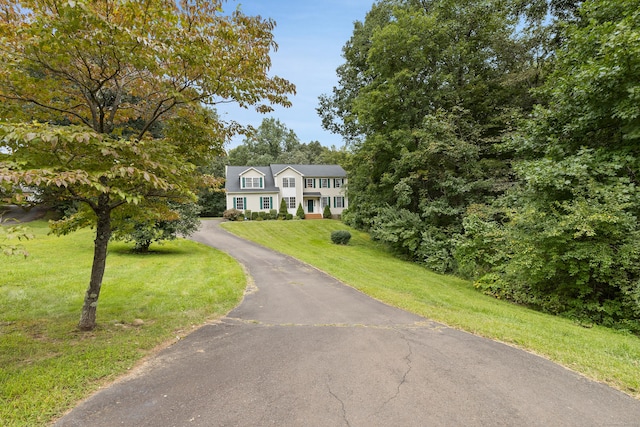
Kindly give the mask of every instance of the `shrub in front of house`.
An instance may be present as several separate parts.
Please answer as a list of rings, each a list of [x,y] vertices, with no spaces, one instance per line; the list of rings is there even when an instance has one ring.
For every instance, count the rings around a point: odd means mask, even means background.
[[[250,210],[245,210],[245,219],[250,220],[252,219],[252,211]]]
[[[323,218],[326,219],[330,219],[332,218],[332,214],[329,205],[326,205],[323,212]]]
[[[287,213],[285,219],[288,220],[292,220],[293,218],[293,214],[289,213]]]
[[[259,212],[252,212],[251,216],[251,220],[257,220],[259,217]]]
[[[277,211],[278,210],[272,209],[269,211],[269,215],[264,219],[268,219],[273,220],[277,219]]]
[[[343,245],[347,245],[351,238],[351,235],[349,231],[345,230],[336,230],[338,231],[333,231],[331,234],[331,239],[333,243]]]
[[[244,218],[244,214],[242,211],[235,209],[228,209],[223,212],[223,218],[233,221],[243,220]]]
[[[301,202],[298,207],[296,212],[296,216],[301,219],[304,219],[305,217],[304,209],[303,208]]]

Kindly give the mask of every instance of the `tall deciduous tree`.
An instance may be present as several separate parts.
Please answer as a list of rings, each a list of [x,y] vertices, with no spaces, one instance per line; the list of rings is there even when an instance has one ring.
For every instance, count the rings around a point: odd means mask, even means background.
[[[530,51],[525,43],[516,37],[517,15],[502,1],[471,2],[458,0],[385,0],[375,4],[363,23],[357,23],[352,37],[343,50],[346,61],[338,70],[340,82],[331,96],[322,96],[319,109],[325,128],[342,134],[352,145],[354,152],[349,173],[350,208],[346,220],[359,227],[368,228],[375,225],[376,236],[399,246],[413,257],[443,271],[454,269],[451,242],[454,235],[462,231],[462,217],[467,205],[503,191],[507,168],[493,146],[508,129],[514,116],[530,109],[532,102],[527,90],[534,84]],[[400,220],[390,210],[403,210]],[[405,246],[402,235],[411,236]]]
[[[503,242],[493,256],[479,262],[487,262],[493,271],[479,282],[486,291],[552,311],[611,325],[615,324],[640,331],[640,198],[640,2],[636,0],[605,1],[595,0],[584,3],[578,11],[576,21],[565,28],[563,46],[557,53],[556,67],[541,92],[548,100],[549,108],[539,107],[510,143],[519,157],[514,166],[521,184],[500,200],[503,221],[476,224],[470,248],[487,253],[481,242],[499,238]]]
[[[230,14],[223,14],[222,1],[186,0],[179,1],[55,0],[0,0],[0,112],[5,119],[0,126],[0,140],[11,155],[0,164],[0,182],[55,187],[60,197],[79,201],[89,207],[53,228],[60,234],[92,223],[96,228],[93,267],[79,325],[81,330],[90,330],[96,326],[96,309],[104,272],[108,243],[113,231],[112,213],[121,206],[143,206],[148,198],[168,198],[180,201],[191,199],[197,182],[196,166],[222,150],[222,143],[239,128],[236,123],[223,123],[204,112],[203,106],[229,101],[267,113],[273,104],[290,105],[286,95],[294,91],[294,86],[282,78],[269,76],[270,51],[276,48],[272,33],[275,22],[257,17],[250,17],[237,10]],[[216,136],[192,139],[185,130],[194,127]],[[168,127],[160,126],[160,121],[173,124]]]

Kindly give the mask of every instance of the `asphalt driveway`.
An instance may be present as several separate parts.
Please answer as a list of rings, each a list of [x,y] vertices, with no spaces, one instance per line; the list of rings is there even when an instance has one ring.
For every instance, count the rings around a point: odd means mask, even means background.
[[[193,239],[229,253],[246,267],[253,280],[243,302],[220,322],[208,324],[156,356],[135,372],[91,397],[54,425],[61,426],[457,426],[640,426],[640,401],[524,351],[452,329],[373,300],[317,270],[295,260],[235,237],[219,228],[217,221],[205,221]]]

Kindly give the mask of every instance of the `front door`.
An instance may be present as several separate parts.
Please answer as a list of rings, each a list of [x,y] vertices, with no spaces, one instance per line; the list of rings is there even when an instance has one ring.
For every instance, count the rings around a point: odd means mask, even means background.
[[[312,200],[308,200],[308,213],[313,213],[314,209],[314,201]]]

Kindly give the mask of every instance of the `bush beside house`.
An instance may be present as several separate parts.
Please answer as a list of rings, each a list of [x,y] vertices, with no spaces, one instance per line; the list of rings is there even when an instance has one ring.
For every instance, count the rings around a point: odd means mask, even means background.
[[[332,214],[329,205],[326,205],[323,212],[323,218],[326,219],[330,219],[332,218]]]

